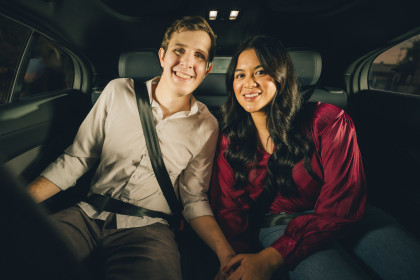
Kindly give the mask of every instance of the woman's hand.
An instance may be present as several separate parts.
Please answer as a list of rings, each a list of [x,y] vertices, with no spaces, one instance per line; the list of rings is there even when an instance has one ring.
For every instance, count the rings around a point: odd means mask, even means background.
[[[257,279],[262,280],[269,280],[276,269],[283,265],[284,261],[281,255],[272,247],[268,247],[257,254],[240,254],[234,257],[229,263],[223,270],[226,274],[229,280],[253,280]]]
[[[232,254],[227,255],[220,259],[219,258],[220,264],[220,269],[218,273],[215,277],[214,280],[225,280],[227,277],[223,270],[224,267],[228,266],[228,265],[233,258],[234,258],[235,255],[232,251]]]

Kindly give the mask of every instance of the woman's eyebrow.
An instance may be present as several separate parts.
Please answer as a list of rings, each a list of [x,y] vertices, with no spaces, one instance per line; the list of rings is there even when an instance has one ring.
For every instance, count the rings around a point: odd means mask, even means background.
[[[262,65],[257,65],[259,66],[254,67],[254,71],[255,70],[259,68],[263,68]],[[241,71],[245,71],[242,69],[239,68],[235,69],[235,72]]]

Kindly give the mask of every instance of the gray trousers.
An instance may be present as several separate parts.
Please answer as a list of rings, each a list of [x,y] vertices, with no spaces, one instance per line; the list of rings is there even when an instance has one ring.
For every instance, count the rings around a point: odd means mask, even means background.
[[[158,223],[143,227],[124,229],[115,229],[115,215],[111,214],[106,221],[95,220],[88,217],[80,207],[74,206],[56,213],[50,216],[57,229],[62,235],[73,251],[78,260],[83,261],[94,259],[100,266],[104,279],[122,280],[137,279],[154,280],[166,279],[182,280],[180,261],[180,256],[173,232],[165,225]]]

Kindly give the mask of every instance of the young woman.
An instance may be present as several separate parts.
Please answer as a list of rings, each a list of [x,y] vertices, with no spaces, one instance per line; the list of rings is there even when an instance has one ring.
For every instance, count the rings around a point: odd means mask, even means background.
[[[377,209],[367,211],[374,221],[380,221],[383,229],[370,235],[361,234],[367,226],[374,227],[379,225],[364,221],[355,226],[364,216],[366,201],[366,183],[354,125],[350,117],[341,109],[326,103],[304,103],[299,92],[291,59],[283,45],[274,37],[258,36],[242,42],[232,59],[227,75],[228,100],[223,107],[222,133],[212,183],[211,196],[213,209],[221,226],[234,249],[239,253],[225,268],[228,279],[269,279],[274,275],[280,278],[289,276],[293,279],[368,279],[372,273],[385,277],[395,273],[395,259],[400,258],[399,246],[378,245],[379,250],[373,249],[372,243],[398,239],[408,243],[402,246],[414,246],[413,254],[396,263],[404,266],[413,257],[418,260],[420,245],[397,225],[393,220]],[[351,248],[358,256],[359,260],[352,259],[342,246],[334,241],[346,234],[353,238]],[[368,269],[363,269],[357,264],[361,260]],[[399,280],[402,274],[397,272]],[[387,260],[391,266],[387,268]]]

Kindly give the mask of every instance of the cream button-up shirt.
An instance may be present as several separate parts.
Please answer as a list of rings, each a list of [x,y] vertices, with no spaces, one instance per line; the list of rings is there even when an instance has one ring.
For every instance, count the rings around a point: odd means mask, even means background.
[[[99,165],[92,180],[90,193],[109,194],[116,199],[152,210],[159,211],[170,214],[171,212],[153,171],[147,149],[139,116],[132,79],[121,78],[113,80],[108,84],[80,127],[74,141],[57,160],[49,165],[41,175],[57,185],[60,189],[64,190],[76,184],[76,180],[86,172],[99,160]],[[158,83],[159,77],[146,82],[163,159],[176,193],[180,195],[184,208],[183,214],[187,221],[200,216],[213,215],[206,193],[208,189],[218,135],[218,126],[217,121],[204,104],[192,97],[190,111],[178,112],[162,120],[162,112],[158,104],[151,97],[152,83]],[[116,214],[117,228],[125,228],[145,226],[156,222],[167,223],[160,218],[140,217]],[[99,213],[88,203],[80,201],[79,206],[92,218],[105,220],[110,213],[105,211]]]

